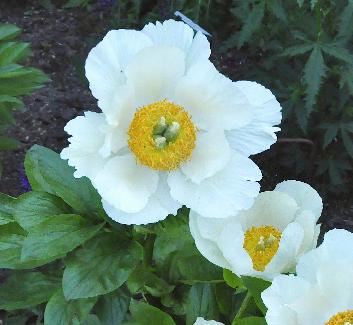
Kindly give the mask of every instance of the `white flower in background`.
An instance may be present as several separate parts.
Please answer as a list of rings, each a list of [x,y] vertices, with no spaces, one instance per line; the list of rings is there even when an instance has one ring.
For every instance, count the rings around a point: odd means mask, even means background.
[[[101,196],[104,208],[112,219],[125,224],[145,224],[162,220],[169,214],[175,214],[180,205],[184,205],[207,217],[224,218],[235,214],[241,209],[250,207],[259,190],[260,170],[247,156],[267,150],[276,140],[277,125],[281,120],[281,107],[271,92],[257,83],[245,81],[233,82],[218,72],[209,60],[210,46],[205,36],[199,31],[195,36],[192,29],[182,22],[168,20],[163,23],[147,24],[142,31],[128,30],[111,30],[90,53],[86,62],[86,73],[92,93],[98,100],[102,113],[85,112],[85,116],[75,118],[66,125],[65,130],[71,135],[69,147],[62,150],[61,157],[76,168],[75,177],[87,176]]]
[[[297,267],[297,276],[291,275],[281,275],[275,278],[271,286],[262,293],[262,298],[268,309],[266,316],[267,325],[349,325],[353,324],[353,234],[345,230],[334,229],[325,234],[324,242],[317,248],[307,253],[300,258]]]
[[[214,264],[227,269],[240,276],[244,275],[260,277],[269,280],[279,274],[293,271],[298,260],[301,255],[316,246],[321,226],[316,224],[322,212],[322,200],[318,193],[308,184],[297,181],[289,180],[278,184],[274,191],[263,192],[259,194],[251,208],[226,219],[205,218],[192,211],[190,213],[190,227],[191,233],[195,240],[196,245],[201,254]]]
[[[225,324],[212,320],[205,320],[204,318],[200,317],[199,316],[194,324],[195,325],[223,325]]]

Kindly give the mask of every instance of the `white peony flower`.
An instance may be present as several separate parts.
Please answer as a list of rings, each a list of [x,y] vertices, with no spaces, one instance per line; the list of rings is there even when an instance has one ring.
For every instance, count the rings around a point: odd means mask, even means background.
[[[254,276],[270,280],[276,275],[292,271],[301,255],[316,246],[321,226],[316,224],[322,212],[322,200],[316,191],[306,183],[290,180],[278,184],[274,191],[263,192],[259,194],[251,208],[240,212],[231,217],[225,219],[205,218],[192,211],[190,213],[190,227],[191,233],[195,240],[196,245],[201,254],[214,264],[230,270],[239,276],[243,275]]]
[[[268,309],[266,316],[267,325],[349,325],[353,324],[353,234],[345,230],[334,229],[325,234],[324,242],[317,248],[307,253],[300,258],[297,267],[297,276],[291,275],[281,275],[275,278],[271,286],[262,293],[262,298]]]
[[[281,120],[281,107],[271,92],[257,83],[246,81],[233,82],[218,72],[209,60],[210,46],[205,36],[200,32],[196,33],[184,23],[169,20],[162,23],[148,24],[141,31],[129,30],[112,30],[90,53],[86,62],[86,73],[92,93],[98,100],[102,113],[85,112],[85,116],[78,117],[66,124],[65,131],[71,135],[69,147],[62,150],[61,157],[76,168],[75,177],[87,176],[101,196],[104,208],[112,219],[125,224],[145,224],[162,220],[169,214],[174,214],[182,204],[207,217],[223,218],[236,214],[240,209],[249,208],[259,191],[260,169],[247,157],[268,149],[276,140],[277,125]]]
[[[194,324],[195,325],[223,325],[225,324],[212,320],[205,320],[204,318],[200,317],[199,316]]]

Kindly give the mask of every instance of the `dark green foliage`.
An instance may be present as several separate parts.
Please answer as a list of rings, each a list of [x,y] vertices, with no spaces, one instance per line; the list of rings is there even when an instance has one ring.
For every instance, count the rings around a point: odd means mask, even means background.
[[[17,148],[20,143],[16,140],[3,135],[8,126],[15,123],[12,113],[16,110],[22,109],[24,105],[22,101],[18,97],[28,94],[37,89],[48,79],[40,70],[32,68],[24,67],[18,64],[24,61],[30,53],[29,43],[17,41],[17,38],[20,34],[21,30],[14,25],[8,24],[0,24],[0,150],[9,150]],[[0,162],[0,178],[2,168]]]

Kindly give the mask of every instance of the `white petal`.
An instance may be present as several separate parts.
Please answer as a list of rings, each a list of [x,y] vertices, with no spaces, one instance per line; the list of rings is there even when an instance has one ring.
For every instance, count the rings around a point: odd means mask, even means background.
[[[105,138],[104,130],[106,126],[104,115],[100,113],[89,112],[85,112],[85,116],[79,116],[68,122],[64,129],[67,133],[71,135],[69,139],[70,143],[68,147],[63,149],[60,155],[62,159],[68,159],[68,164],[76,168],[74,176],[78,178],[84,176],[91,178],[93,178],[105,163],[105,159],[99,154],[99,151],[104,144]]]
[[[156,192],[152,194],[148,201],[147,205],[140,211],[135,213],[127,213],[121,210],[115,208],[107,202],[103,200],[103,206],[105,210],[109,217],[118,222],[124,224],[133,224],[138,225],[143,224],[154,223],[164,219],[170,214],[176,214],[178,209],[180,208],[180,204],[172,199],[169,193],[169,189],[166,183],[165,177],[161,176],[159,180],[158,186]]]
[[[263,192],[258,195],[252,207],[248,210],[241,213],[242,224],[245,229],[251,228],[253,226],[259,227],[262,226],[273,226],[282,231],[290,223],[295,219],[295,214],[297,210],[297,204],[292,198],[285,194],[273,191],[266,191],[268,192]]]
[[[300,225],[295,222],[293,222],[286,227],[282,233],[280,244],[278,250],[270,262],[266,267],[264,273],[268,274],[270,278],[281,273],[286,273],[294,271],[298,256],[300,247],[304,236],[304,230]]]
[[[280,105],[271,91],[256,82],[244,81],[235,82],[236,88],[242,92],[246,97],[249,103],[249,110],[252,117],[248,124],[238,129],[226,132],[227,137],[233,149],[238,151],[248,156],[251,155],[256,154],[268,149],[277,139],[275,132],[279,131],[281,129],[273,126],[280,124],[282,118]]]
[[[97,175],[93,181],[93,184],[97,189],[103,200],[117,209],[129,213],[135,213],[141,211],[147,204],[150,197],[156,191],[158,182],[158,173],[137,163],[132,155],[126,155],[124,156],[117,156],[108,160],[102,169]]]
[[[115,115],[119,112],[121,106],[127,105],[129,101],[129,92],[124,84],[126,79],[122,71],[134,55],[146,47],[152,45],[151,40],[141,32],[130,30],[125,30],[122,29],[110,31],[98,45],[91,50],[86,61],[86,76],[89,81],[90,86],[93,96],[97,98],[99,106],[109,119],[113,120]]]
[[[177,81],[185,72],[185,55],[180,49],[163,45],[157,45],[145,49],[141,51],[130,61],[125,70],[128,85],[135,91],[134,106],[138,107],[171,97]]]
[[[205,179],[212,176],[225,167],[230,158],[231,152],[229,145],[224,135],[224,131],[220,130],[215,130],[207,132],[199,132],[197,135],[196,147],[192,153],[191,159],[182,165],[181,169],[186,176],[193,182],[198,184]]]
[[[194,324],[195,325],[223,325],[225,324],[212,320],[205,320],[204,318],[200,317],[199,316]]]
[[[307,184],[303,182],[293,180],[289,180],[280,183],[276,186],[275,191],[283,192],[291,196],[297,203],[300,209],[304,210],[308,210],[312,211],[316,218],[316,222],[318,220],[321,214],[323,206],[322,200],[320,196],[314,188]]]
[[[242,275],[252,275],[253,273],[252,261],[250,257],[246,251],[243,247],[244,241],[244,232],[240,224],[235,220],[231,220],[233,221],[228,223],[223,229],[221,234],[217,241],[218,245],[224,256],[228,262],[231,266],[230,270],[239,276]]]
[[[215,233],[214,240],[210,240],[201,233],[201,229],[209,226],[208,223],[212,225],[212,220],[215,220],[215,219],[205,218],[199,216],[191,210],[190,215],[189,221],[190,231],[195,241],[195,245],[202,255],[212,263],[221,267],[224,268],[230,269],[231,267],[224,257],[215,240],[217,240],[218,237]],[[216,220],[219,221],[217,218]]]
[[[210,55],[210,45],[206,37],[201,33],[197,33],[193,40],[194,32],[187,24],[182,22],[173,20],[168,20],[161,23],[157,21],[156,24],[150,23],[145,26],[141,31],[150,37],[154,44],[161,45],[166,45],[176,47],[183,51],[186,55],[188,66],[191,66],[199,60],[208,59]]]
[[[205,129],[219,128],[225,130],[241,127],[249,122],[251,117],[251,113],[248,108],[248,102],[245,96],[235,87],[233,82],[218,72],[211,62],[204,60],[191,67],[186,76],[180,79],[176,87],[175,94],[175,101],[191,113],[192,117],[198,128]]]
[[[233,152],[230,160],[226,167],[213,176],[206,179],[199,184],[196,184],[186,179],[184,175],[179,171],[171,172],[168,178],[168,183],[171,189],[171,194],[173,198],[205,217],[214,218],[225,218],[236,214],[238,210],[249,208],[259,191],[259,185],[256,181],[260,180],[261,176],[261,172],[257,166],[249,159]]]
[[[268,325],[300,325],[300,324],[297,319],[297,316],[295,312],[289,308],[285,306],[279,306],[274,309],[269,309],[266,314],[265,320]]]

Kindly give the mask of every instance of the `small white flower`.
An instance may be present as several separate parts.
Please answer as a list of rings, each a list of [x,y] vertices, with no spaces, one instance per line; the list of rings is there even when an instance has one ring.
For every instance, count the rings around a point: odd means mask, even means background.
[[[84,117],[78,117],[66,124],[65,131],[71,135],[69,147],[62,150],[61,157],[76,168],[75,177],[87,176],[102,197],[103,206],[110,217],[123,224],[145,224],[162,220],[169,214],[174,214],[182,204],[205,216],[223,218],[233,215],[240,210],[250,207],[259,190],[260,169],[247,157],[267,149],[276,141],[277,124],[281,122],[281,107],[271,92],[257,83],[246,81],[233,82],[218,72],[209,60],[211,46],[201,31],[195,34],[191,28],[182,22],[169,20],[162,23],[148,24],[141,31],[129,30],[111,30],[90,53],[86,62],[86,73],[92,93],[97,99],[102,113],[87,112]]]
[[[279,274],[293,271],[299,257],[304,253],[316,246],[321,226],[316,224],[322,212],[322,200],[316,191],[306,183],[291,180],[283,182],[277,185],[274,191],[260,193],[251,208],[226,219],[205,218],[192,211],[190,213],[190,229],[198,249],[208,260],[219,266],[230,270],[237,275],[244,275],[260,277],[269,280]]]
[[[200,317],[199,316],[194,324],[195,325],[223,325],[225,324],[212,320],[205,320],[204,318]]]
[[[334,229],[325,234],[323,243],[317,248],[303,255],[300,259],[297,266],[297,276],[291,275],[281,275],[275,278],[271,286],[262,293],[262,298],[268,309],[266,316],[267,325],[346,325],[353,324],[353,234],[345,230]]]

